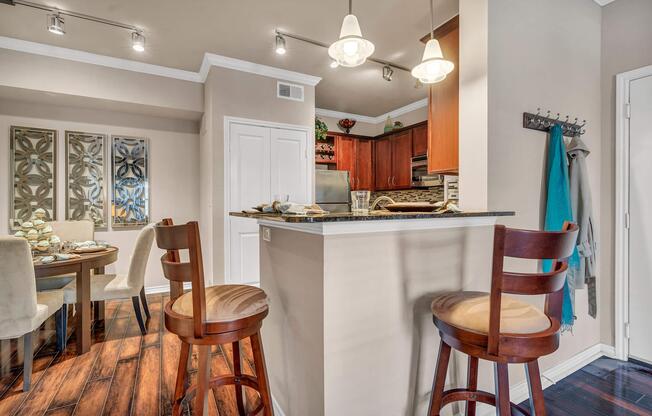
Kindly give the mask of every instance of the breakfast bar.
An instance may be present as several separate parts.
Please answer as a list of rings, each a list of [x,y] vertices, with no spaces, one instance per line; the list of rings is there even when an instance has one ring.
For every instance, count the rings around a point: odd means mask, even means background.
[[[431,298],[439,291],[463,289],[489,290],[493,227],[499,217],[513,215],[513,212],[412,213],[391,213],[387,211],[373,211],[365,216],[348,213],[298,216],[294,215],[231,213],[256,219],[260,228],[260,264],[261,286],[270,297],[270,313],[263,326],[263,337],[273,395],[277,405],[285,414],[302,415],[381,414],[386,415],[425,414],[434,370],[438,341],[430,310]]]

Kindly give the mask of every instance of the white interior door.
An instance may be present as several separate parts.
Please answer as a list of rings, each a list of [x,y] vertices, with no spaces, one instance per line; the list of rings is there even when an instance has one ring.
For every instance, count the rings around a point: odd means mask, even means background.
[[[247,124],[232,123],[230,127],[229,144],[229,206],[228,211],[240,211],[260,204],[269,202],[275,197],[287,197],[294,202],[311,202],[310,176],[307,153],[308,139],[306,131],[274,128]],[[259,228],[256,220],[234,217],[229,217],[227,234],[228,254],[226,281],[230,283],[247,284],[258,284],[260,279],[259,262]]]
[[[629,321],[630,325],[629,354],[633,358],[652,363],[652,334],[650,323],[652,312],[652,215],[652,189],[651,185],[652,169],[652,76],[630,82],[630,103],[631,107],[630,128],[630,165],[629,180],[630,184],[629,197],[630,222],[629,237]]]
[[[310,203],[308,184],[308,176],[307,135],[305,131],[292,130],[273,128],[270,135],[271,147],[271,192],[272,198],[279,197],[283,200],[288,199],[293,202],[304,203]]]
[[[230,202],[229,211],[240,211],[270,200],[270,128],[233,123],[230,129],[229,154],[230,178],[229,177]],[[258,226],[256,220],[234,217],[229,217],[228,243],[229,267],[227,271],[226,281],[230,283],[247,284],[256,284],[259,280],[259,255]]]

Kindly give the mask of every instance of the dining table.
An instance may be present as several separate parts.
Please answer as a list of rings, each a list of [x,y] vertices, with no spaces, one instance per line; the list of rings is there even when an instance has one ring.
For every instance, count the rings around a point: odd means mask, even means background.
[[[34,263],[35,278],[41,278],[76,273],[77,302],[76,307],[76,332],[77,354],[83,354],[89,351],[91,346],[91,272],[103,275],[105,266],[116,262],[118,257],[118,247],[107,247],[102,251],[86,253],[80,253],[79,257],[47,263],[38,262]],[[104,302],[95,302],[96,319],[104,319]]]

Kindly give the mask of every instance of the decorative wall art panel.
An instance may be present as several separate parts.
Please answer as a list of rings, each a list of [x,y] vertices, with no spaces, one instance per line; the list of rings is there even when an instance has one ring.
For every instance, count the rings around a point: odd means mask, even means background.
[[[112,227],[125,227],[146,225],[149,221],[149,178],[148,174],[149,154],[149,146],[148,139],[122,136],[112,136],[112,169],[113,183],[112,206]]]
[[[57,134],[56,130],[11,126],[10,131],[10,163],[12,186],[10,197],[10,215],[12,228],[18,227],[21,223],[30,219],[34,210],[41,208],[45,210],[45,218],[48,222],[56,218],[56,148]]]
[[[106,145],[106,135],[101,134],[66,131],[65,135],[66,157],[66,220],[80,220],[87,219],[93,221],[96,229],[105,229],[107,225],[107,208],[104,182],[106,175],[105,153]]]

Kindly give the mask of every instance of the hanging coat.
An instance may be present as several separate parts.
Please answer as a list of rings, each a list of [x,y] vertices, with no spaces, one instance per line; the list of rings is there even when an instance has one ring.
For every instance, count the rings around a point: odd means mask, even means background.
[[[582,289],[586,283],[588,287],[589,315],[595,318],[597,314],[596,283],[595,267],[596,263],[596,245],[593,222],[591,193],[586,166],[586,158],[590,153],[588,148],[580,138],[574,137],[566,149],[569,159],[569,172],[571,203],[574,218],[579,227],[577,246],[579,258],[579,267],[570,269],[568,274],[570,284]]]
[[[560,231],[566,221],[573,222],[570,196],[568,166],[565,146],[562,133],[561,125],[555,124],[550,131],[550,141],[548,150],[547,173],[547,195],[545,221],[545,231]],[[563,292],[562,317],[562,330],[571,329],[575,318],[573,309],[571,289],[567,279],[564,285]],[[568,262],[569,269],[578,267],[579,260],[576,248]],[[553,262],[546,259],[543,263],[543,271],[548,272],[552,270]]]

